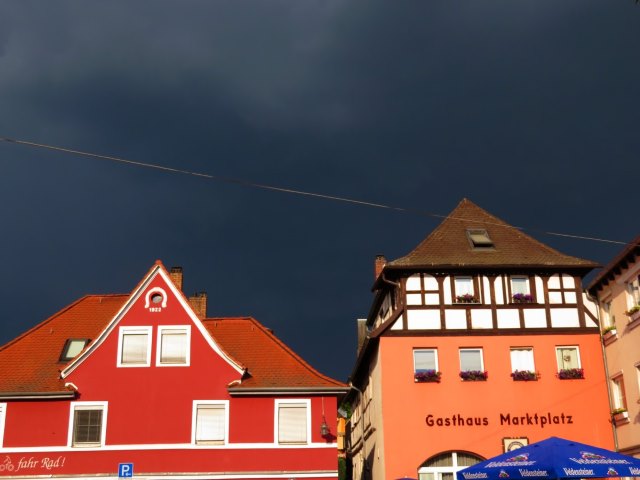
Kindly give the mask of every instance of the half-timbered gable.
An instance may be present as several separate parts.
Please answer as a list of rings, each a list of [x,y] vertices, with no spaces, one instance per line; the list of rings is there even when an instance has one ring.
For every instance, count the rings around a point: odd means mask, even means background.
[[[582,278],[597,264],[564,254],[542,243],[465,199],[411,253],[390,262],[380,255],[375,260],[374,299],[367,318],[359,321],[359,354],[350,379],[355,389],[348,395],[354,412],[350,424],[350,454],[356,479],[413,477],[422,480],[447,480],[461,468],[519,445],[557,435],[611,448],[610,424],[596,304],[582,291]]]

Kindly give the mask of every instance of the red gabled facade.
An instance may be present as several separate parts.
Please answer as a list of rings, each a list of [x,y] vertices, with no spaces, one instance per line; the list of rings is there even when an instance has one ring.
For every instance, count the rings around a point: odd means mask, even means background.
[[[86,296],[0,349],[0,477],[17,478],[46,475],[56,478],[126,476],[132,469],[134,477],[207,479],[278,478],[337,478],[336,423],[337,397],[346,391],[345,385],[318,373],[253,318],[200,319],[161,263],[157,262],[130,295]]]

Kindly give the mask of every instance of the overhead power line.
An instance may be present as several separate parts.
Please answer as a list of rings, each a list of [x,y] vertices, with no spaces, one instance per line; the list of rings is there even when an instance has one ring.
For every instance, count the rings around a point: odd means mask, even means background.
[[[131,160],[119,157],[104,155],[78,150],[4,137],[0,137],[0,141],[55,151],[102,160],[120,163],[145,168],[154,169],[170,173],[186,175],[232,184],[248,187],[322,199],[370,207],[390,210],[444,219],[446,218],[455,220],[468,221],[468,219],[453,217],[436,213],[356,199],[276,186],[272,185],[257,183],[241,179],[198,172],[150,163]],[[566,233],[539,230],[523,227],[507,225],[500,223],[480,222],[507,228],[512,228],[523,231],[527,230],[553,236],[623,245],[631,245],[627,242]]]

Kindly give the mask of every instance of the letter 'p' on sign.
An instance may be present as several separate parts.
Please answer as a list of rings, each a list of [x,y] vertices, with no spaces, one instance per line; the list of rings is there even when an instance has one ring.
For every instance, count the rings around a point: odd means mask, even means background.
[[[133,463],[120,463],[118,469],[118,477],[121,478],[128,478],[133,477]]]

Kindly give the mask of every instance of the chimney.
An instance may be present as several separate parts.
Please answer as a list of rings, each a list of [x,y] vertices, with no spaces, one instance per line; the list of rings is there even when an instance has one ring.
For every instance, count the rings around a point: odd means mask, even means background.
[[[176,287],[181,291],[182,291],[183,283],[183,271],[182,267],[171,267],[169,274],[171,279]]]
[[[387,262],[387,260],[384,255],[376,255],[375,259],[374,268],[374,274],[375,276],[374,281],[377,280]]]
[[[192,308],[198,317],[202,319],[206,318],[207,314],[207,294],[204,290],[200,292],[196,292],[195,296],[190,296],[188,300]]]
[[[367,332],[366,319],[357,319],[357,351],[359,355],[361,349],[367,336]]]

